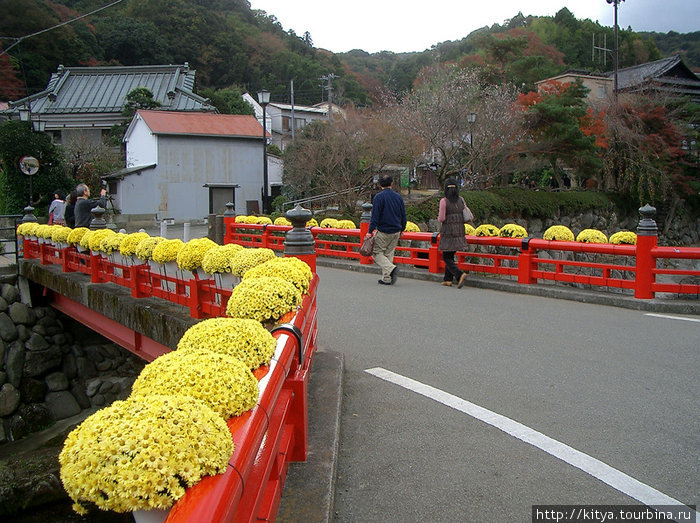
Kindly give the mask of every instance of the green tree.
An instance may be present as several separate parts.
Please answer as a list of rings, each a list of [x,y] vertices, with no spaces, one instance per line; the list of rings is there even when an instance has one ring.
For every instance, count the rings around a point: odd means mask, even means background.
[[[525,110],[525,127],[530,139],[527,149],[531,155],[544,159],[549,163],[560,187],[564,186],[562,178],[562,166],[573,168],[575,173],[588,173],[599,170],[602,164],[599,155],[600,151],[596,144],[597,136],[589,133],[584,134],[582,124],[587,116],[587,108],[584,101],[587,91],[580,81],[567,84],[552,82],[547,84],[538,92],[533,92],[519,97],[519,102]]]
[[[32,188],[31,201],[36,210],[37,215],[45,214],[53,197],[53,191],[60,189],[69,190],[74,183],[64,174],[60,149],[52,144],[50,137],[46,134],[34,132],[30,124],[16,120],[10,120],[0,126],[0,156],[2,160],[0,182],[0,190],[3,213],[18,214],[30,201],[28,176],[20,170],[20,159],[25,156],[33,156],[39,161],[40,169],[32,178]]]
[[[153,98],[153,94],[148,88],[142,87],[138,87],[133,89],[127,94],[124,107],[121,114],[124,118],[121,124],[114,125],[110,131],[110,145],[121,146],[121,141],[125,133],[130,122],[137,110],[142,109],[154,109],[160,107],[161,103]]]
[[[200,90],[199,93],[202,96],[210,99],[210,103],[222,114],[254,115],[254,109],[250,104],[242,99],[244,92],[241,88],[234,87],[220,89],[206,88]]]
[[[98,41],[102,47],[105,61],[114,61],[126,66],[149,64],[173,63],[167,52],[167,44],[165,40],[158,32],[156,26],[152,22],[139,20],[124,16],[116,16],[101,18],[96,24]]]

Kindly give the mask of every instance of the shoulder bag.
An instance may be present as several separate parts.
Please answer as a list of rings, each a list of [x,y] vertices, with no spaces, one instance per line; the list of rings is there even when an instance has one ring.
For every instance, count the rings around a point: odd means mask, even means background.
[[[359,254],[362,256],[371,256],[373,252],[374,242],[374,235],[372,235],[364,238],[359,250]]]
[[[462,210],[463,219],[465,223],[473,221],[474,217],[473,214],[466,204],[466,203],[462,197],[462,202],[464,203],[464,207]]]

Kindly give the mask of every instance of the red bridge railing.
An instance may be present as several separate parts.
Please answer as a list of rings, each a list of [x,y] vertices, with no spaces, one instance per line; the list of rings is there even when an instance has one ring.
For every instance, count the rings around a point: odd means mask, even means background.
[[[229,419],[227,423],[235,445],[235,450],[225,474],[206,477],[192,488],[172,507],[166,521],[197,523],[204,521],[242,521],[275,520],[290,461],[306,461],[308,448],[308,419],[307,392],[310,373],[317,346],[317,297],[318,276],[314,275],[309,290],[298,309],[283,316],[271,332],[277,343],[275,353],[269,366],[259,368],[254,373],[259,380],[260,396],[256,407],[240,416]],[[131,289],[131,295],[136,298],[155,296],[188,307],[193,318],[223,316],[231,289],[222,287],[214,278],[201,278],[196,274],[186,280],[181,272],[160,270],[145,263],[135,264],[120,262],[98,254],[78,252],[74,247],[59,248],[52,244],[24,238],[24,258],[37,259],[44,265],[61,265],[63,272],[79,272],[89,275],[92,283],[114,283]]]
[[[685,268],[659,267],[668,264],[668,260],[700,260],[700,247],[665,247],[656,245],[656,237],[639,234],[637,245],[598,244],[534,239],[466,236],[470,250],[456,253],[457,265],[465,271],[511,278],[519,283],[529,285],[547,282],[573,283],[611,289],[626,289],[638,299],[652,299],[658,293],[667,293],[700,295],[700,270]],[[430,273],[443,273],[444,263],[438,249],[439,237],[438,233],[411,233],[403,232],[393,262],[425,269]],[[358,252],[361,240],[368,228],[368,223],[362,223],[360,229],[342,229],[314,227],[310,229],[316,241],[316,255],[355,260],[362,264],[372,264],[372,257],[362,257]],[[235,223],[234,218],[225,218],[224,242],[280,250],[284,249],[284,234],[290,226],[259,225]]]

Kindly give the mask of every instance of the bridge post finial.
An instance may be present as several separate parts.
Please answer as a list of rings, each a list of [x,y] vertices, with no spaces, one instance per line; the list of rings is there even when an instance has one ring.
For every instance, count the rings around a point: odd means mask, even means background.
[[[91,213],[93,217],[89,227],[90,230],[104,229],[107,225],[104,216],[106,209],[98,205],[91,210]]]
[[[298,203],[297,206],[286,212],[286,217],[292,224],[292,229],[286,233],[284,243],[285,248],[284,253],[285,257],[290,256],[298,257],[307,263],[311,268],[313,272],[316,272],[316,260],[315,239],[312,233],[306,226],[306,224],[312,216],[312,211],[302,208]]]
[[[38,221],[35,215],[34,214],[34,209],[32,206],[28,206],[23,209],[23,210],[25,214],[24,215],[21,221],[23,223],[33,222],[37,222]]]

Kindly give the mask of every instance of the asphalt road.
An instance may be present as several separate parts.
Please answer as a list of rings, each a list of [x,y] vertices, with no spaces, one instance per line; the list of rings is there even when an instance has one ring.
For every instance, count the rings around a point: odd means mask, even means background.
[[[367,372],[381,368],[489,410],[516,427],[515,421],[541,434],[547,448],[547,436],[638,481],[642,485],[688,505],[700,502],[700,383],[700,317],[686,316],[687,320],[648,316],[645,312],[474,288],[445,288],[434,282],[400,278],[394,287],[377,285],[377,275],[319,267],[319,346],[345,354],[345,376],[334,512],[334,522],[402,521],[530,521],[532,504],[639,504],[634,498],[605,483],[611,476],[606,467],[595,477],[462,411]]]

